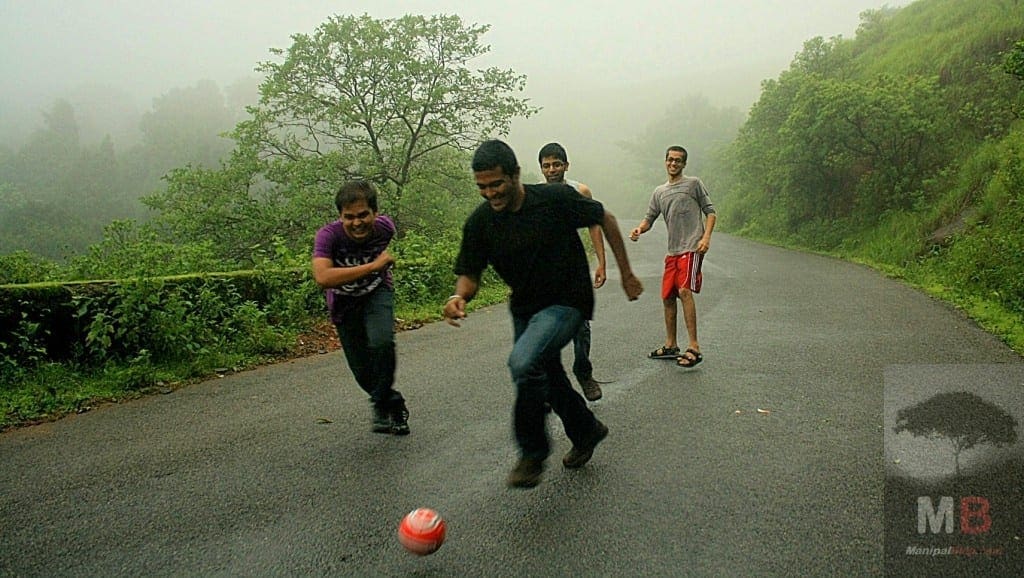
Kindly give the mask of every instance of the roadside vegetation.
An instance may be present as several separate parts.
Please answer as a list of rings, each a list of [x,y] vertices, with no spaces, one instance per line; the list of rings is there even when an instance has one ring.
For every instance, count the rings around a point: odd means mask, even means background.
[[[1018,351],[1024,351],[1024,107],[1024,9],[1014,0],[921,0],[901,9],[886,8],[864,13],[856,38],[809,39],[786,72],[767,83],[736,139],[718,153],[709,171],[724,230],[775,244],[821,252],[868,264],[959,306]]]
[[[82,144],[72,107],[60,100],[46,112],[44,126],[18,151],[0,145],[0,242],[7,252],[0,259],[0,429],[55,417],[294,355],[300,337],[324,324],[323,296],[307,274],[313,234],[336,216],[332,197],[341,179],[360,177],[378,184],[383,212],[397,220],[396,315],[408,325],[434,320],[451,289],[460,225],[479,198],[469,175],[468,153],[483,136],[507,134],[512,120],[537,112],[521,95],[526,77],[505,69],[472,70],[469,63],[489,50],[480,40],[489,27],[465,24],[456,16],[408,16],[392,20],[337,15],[258,66],[263,78],[252,90],[256,104],[242,108],[238,86],[226,98],[208,82],[162,96],[142,120],[143,141],[119,155],[109,137],[97,145]],[[622,181],[636,183],[670,142],[687,144],[695,161],[687,169],[702,176],[713,191],[722,230],[751,238],[862,262],[956,304],[1020,352],[1024,347],[1024,14],[1016,0],[919,0],[904,8],[865,11],[855,38],[811,38],[780,77],[764,82],[760,98],[746,116],[699,95],[684,96],[664,117],[623,142]],[[60,293],[80,340],[62,341],[46,298]],[[505,288],[485,277],[484,288],[473,307],[504,301]],[[99,221],[106,225],[99,240],[86,233]],[[141,207],[126,213],[125,198]]]
[[[407,323],[436,319],[454,281],[452,271],[462,220],[480,200],[468,170],[468,153],[483,136],[507,133],[511,120],[535,112],[520,95],[526,78],[507,69],[474,70],[467,64],[490,49],[479,40],[489,27],[464,24],[458,16],[416,16],[379,20],[364,16],[332,16],[311,34],[296,34],[289,49],[274,50],[275,60],[258,65],[263,76],[258,101],[228,135],[235,145],[225,155],[194,159],[168,170],[163,187],[141,198],[150,211],[146,219],[115,219],[105,228],[103,238],[60,263],[52,258],[65,209],[59,199],[94,174],[97,194],[118,171],[110,140],[99,151],[79,146],[72,109],[59,102],[25,150],[0,157],[0,199],[13,209],[3,231],[14,246],[29,236],[29,247],[46,247],[49,256],[22,249],[0,256],[0,428],[79,411],[105,400],[116,400],[292,355],[299,335],[324,321],[324,300],[307,273],[316,229],[338,217],[332,201],[341,180],[361,177],[378,185],[382,212],[397,221],[396,315]],[[179,141],[172,116],[155,113],[145,118],[153,142]],[[252,294],[229,278],[232,272],[259,280],[299,278]],[[61,340],[62,328],[47,324],[70,299],[76,340]],[[473,307],[505,300],[505,289],[488,280]],[[41,302],[54,292],[70,292],[51,305]]]

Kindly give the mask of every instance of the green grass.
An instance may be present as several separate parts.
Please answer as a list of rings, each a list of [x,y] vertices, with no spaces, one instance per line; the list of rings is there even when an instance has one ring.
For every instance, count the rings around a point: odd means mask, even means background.
[[[73,413],[80,413],[102,404],[128,400],[155,393],[168,391],[224,371],[239,371],[281,358],[277,356],[248,355],[226,352],[207,352],[190,361],[158,365],[143,356],[129,361],[111,362],[96,368],[79,368],[63,364],[49,363],[7,378],[0,388],[0,431],[11,427],[55,419]]]
[[[998,296],[987,297],[976,292],[972,293],[961,288],[950,287],[939,280],[947,277],[941,271],[947,264],[941,261],[912,262],[906,265],[897,265],[878,258],[891,258],[893,254],[903,256],[906,250],[897,248],[881,251],[874,250],[880,247],[885,248],[885,243],[870,236],[862,238],[868,240],[858,251],[846,249],[833,251],[815,250],[795,243],[769,239],[754,239],[761,242],[792,250],[804,251],[837,258],[867,266],[890,278],[896,279],[927,294],[951,305],[962,311],[984,330],[999,338],[1017,353],[1024,355],[1024,316],[1005,306],[998,300]]]
[[[276,353],[259,354],[204,350],[189,361],[155,364],[145,354],[129,361],[111,362],[99,368],[80,368],[54,363],[46,363],[32,370],[11,372],[5,377],[0,376],[0,430],[56,419],[71,414],[84,412],[104,403],[115,403],[168,391],[191,384],[224,371],[239,371],[293,357],[297,350],[287,349]],[[441,307],[435,299],[431,304],[396,304],[396,317],[406,322],[425,323],[441,320]],[[470,312],[505,301],[509,290],[499,282],[482,285],[476,298],[467,306]],[[308,320],[310,327],[323,320],[321,315]]]
[[[951,287],[940,280],[944,277],[932,266],[919,266],[901,270],[901,278],[911,285],[934,297],[954,306],[963,312],[985,330],[999,338],[1017,353],[1024,354],[1024,317],[1001,303],[997,296],[988,297],[977,293],[969,293],[957,288]]]

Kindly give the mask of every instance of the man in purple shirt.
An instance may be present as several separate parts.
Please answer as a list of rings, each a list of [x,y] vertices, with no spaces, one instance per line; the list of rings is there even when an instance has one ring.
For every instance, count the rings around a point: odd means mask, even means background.
[[[322,227],[316,234],[312,259],[313,278],[324,289],[331,319],[336,328],[347,362],[359,386],[369,394],[373,409],[372,428],[374,432],[404,435],[409,434],[408,413],[402,394],[394,389],[396,358],[394,334],[394,302],[391,272],[394,260],[386,248],[396,232],[394,222],[387,216],[379,215],[376,189],[367,181],[349,181],[342,185],[335,198],[339,219]]]

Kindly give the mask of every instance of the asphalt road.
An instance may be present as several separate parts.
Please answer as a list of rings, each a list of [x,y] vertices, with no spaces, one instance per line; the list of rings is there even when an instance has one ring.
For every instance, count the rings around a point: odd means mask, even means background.
[[[541,486],[528,491],[506,489],[504,479],[516,456],[510,429],[512,390],[505,363],[513,334],[504,305],[473,313],[459,330],[440,323],[398,335],[399,385],[410,407],[412,435],[402,438],[370,433],[368,405],[338,351],[228,376],[175,391],[0,435],[0,575],[35,576],[287,575],[476,576],[883,575],[883,392],[886,367],[898,364],[1022,363],[1022,358],[953,309],[859,265],[765,246],[717,233],[705,264],[704,291],[697,297],[704,362],[693,371],[645,358],[664,339],[659,286],[664,239],[660,225],[628,249],[647,291],[637,302],[627,303],[613,264],[608,284],[599,291],[593,350],[596,378],[607,381],[604,399],[591,406],[612,432],[581,471],[563,470],[559,457],[571,447],[556,420],[549,420],[555,450]],[[434,555],[421,558],[405,553],[394,535],[401,516],[420,505],[437,509],[448,522],[448,542]]]

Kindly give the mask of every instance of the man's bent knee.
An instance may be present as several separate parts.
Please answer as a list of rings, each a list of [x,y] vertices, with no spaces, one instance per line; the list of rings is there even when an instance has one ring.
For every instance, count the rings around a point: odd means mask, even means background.
[[[529,380],[536,380],[542,378],[544,374],[543,370],[536,360],[532,360],[525,358],[510,357],[508,363],[509,368],[513,382],[518,383]]]

